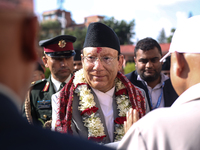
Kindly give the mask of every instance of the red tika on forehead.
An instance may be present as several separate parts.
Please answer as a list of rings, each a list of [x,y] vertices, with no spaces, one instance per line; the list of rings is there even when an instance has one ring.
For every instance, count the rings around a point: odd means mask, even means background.
[[[101,47],[97,47],[97,53],[99,53],[103,50],[102,49]]]

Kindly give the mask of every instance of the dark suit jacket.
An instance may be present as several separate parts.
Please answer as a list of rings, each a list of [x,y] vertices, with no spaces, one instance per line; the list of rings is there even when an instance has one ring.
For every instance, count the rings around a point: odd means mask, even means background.
[[[29,125],[25,119],[21,115],[14,104],[13,103],[8,97],[3,94],[0,93],[0,99],[1,103],[0,108],[0,121],[1,119],[0,126],[0,149],[5,150],[14,150],[12,149],[21,150],[66,150],[64,149],[71,150],[78,150],[82,149],[99,150],[106,149],[104,150],[109,150],[110,148],[98,145],[87,140],[84,140],[67,134],[63,134],[44,129],[38,126]]]
[[[171,80],[169,79],[165,81],[165,84],[163,90],[164,99],[164,103],[165,107],[170,107],[173,103],[178,97],[178,96],[173,87],[171,83]],[[145,83],[141,81],[137,80],[138,73],[136,72],[138,71],[134,71],[130,73],[125,75],[133,84],[143,89],[146,93],[147,98],[149,106],[149,107],[152,111],[151,106],[150,99],[149,97],[148,90]]]

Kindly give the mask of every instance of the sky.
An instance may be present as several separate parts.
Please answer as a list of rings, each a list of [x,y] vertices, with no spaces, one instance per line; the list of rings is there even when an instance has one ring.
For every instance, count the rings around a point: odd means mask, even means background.
[[[94,0],[64,0],[63,7],[66,11],[70,12],[73,20],[78,24],[84,22],[84,17],[96,15],[105,16],[109,18],[112,17],[119,21],[124,20],[128,23],[133,20],[135,20],[135,25],[134,30],[135,34],[131,41],[135,42],[146,37],[151,37],[157,40],[161,30],[164,28],[166,36],[170,36],[172,28],[177,28],[180,24],[184,23],[184,20],[188,18],[190,11],[193,16],[200,15],[200,0],[100,0],[102,1]],[[54,10],[59,8],[58,3],[57,5],[57,0],[34,0],[34,12],[38,15],[39,19],[42,19],[41,14],[45,11]]]

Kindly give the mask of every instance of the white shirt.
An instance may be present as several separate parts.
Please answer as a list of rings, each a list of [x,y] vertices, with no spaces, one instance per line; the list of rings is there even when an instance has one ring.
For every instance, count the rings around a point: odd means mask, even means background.
[[[61,83],[61,82],[53,78],[51,74],[51,79],[55,90],[57,93],[60,87]],[[71,73],[66,80],[63,82],[68,83],[71,78]]]
[[[168,79],[170,78],[162,73],[161,74],[161,82],[157,84],[154,88],[152,88],[149,86],[148,86],[147,82],[142,79],[141,79],[140,75],[138,75],[137,80],[143,81],[146,85],[148,89],[149,93],[151,97],[150,99],[152,100],[153,108],[155,107],[158,101],[159,97],[160,96],[164,86],[163,83],[165,81]],[[164,94],[162,94],[160,106],[159,104],[159,108],[162,107],[164,107]]]
[[[195,150],[199,150],[200,146],[200,141],[199,143],[200,135],[200,105],[200,91],[199,93],[200,86],[200,82],[199,84],[194,85],[188,89],[178,97],[171,107],[160,108],[150,112],[134,124],[131,127],[125,135],[119,144],[118,149],[135,150],[165,150],[188,150],[190,149]]]
[[[61,82],[56,80],[52,77],[52,76],[51,74],[51,78],[55,91],[58,93],[53,94],[51,98],[52,108],[52,129],[54,132],[55,128],[55,124],[58,116],[57,115],[57,111],[60,106],[56,103],[57,98],[59,97],[60,92],[58,91],[60,87]],[[71,78],[71,73],[69,76],[65,81],[65,83],[68,83]]]
[[[95,93],[97,96],[102,110],[104,115],[105,120],[108,133],[111,141],[113,141],[114,125],[114,119],[113,104],[112,106],[113,102],[113,96],[115,88],[114,86],[112,89],[105,93],[102,92],[98,90],[92,88]]]

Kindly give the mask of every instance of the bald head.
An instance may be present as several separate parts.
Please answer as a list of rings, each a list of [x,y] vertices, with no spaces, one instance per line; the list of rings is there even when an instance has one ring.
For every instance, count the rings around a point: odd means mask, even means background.
[[[188,53],[183,53],[173,52],[171,56],[171,63],[170,74],[172,82],[173,85],[178,95],[180,95],[186,90],[192,86],[198,83],[200,83],[200,54]]]
[[[23,100],[31,81],[32,74],[35,66],[34,63],[37,59],[37,47],[36,49],[38,23],[37,19],[32,13],[26,12],[26,14],[24,10],[20,10],[0,9],[0,47],[0,83],[5,85],[14,91]]]
[[[159,61],[162,61],[168,56],[171,54],[171,62],[170,75],[174,88],[176,91],[178,95],[180,95],[186,90],[192,86],[198,83],[200,83],[200,49],[199,45],[200,41],[200,38],[198,38],[200,34],[200,15],[198,15],[187,19],[186,21],[177,28],[173,36],[169,52]]]

